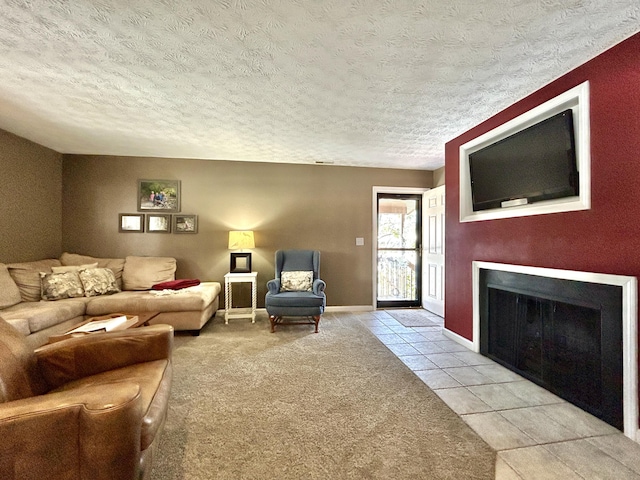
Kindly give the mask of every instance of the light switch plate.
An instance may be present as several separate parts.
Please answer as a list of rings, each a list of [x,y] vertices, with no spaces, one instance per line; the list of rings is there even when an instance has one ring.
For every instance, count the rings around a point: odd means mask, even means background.
[[[364,246],[364,238],[362,237],[356,237],[356,246]]]

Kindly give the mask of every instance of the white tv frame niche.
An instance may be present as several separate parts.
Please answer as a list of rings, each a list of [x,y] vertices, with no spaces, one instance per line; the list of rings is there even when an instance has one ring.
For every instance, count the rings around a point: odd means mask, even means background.
[[[469,222],[543,214],[582,210],[588,210],[591,206],[590,136],[589,103],[589,81],[585,82],[573,88],[521,115],[460,146],[459,175],[460,222]],[[469,162],[470,154],[520,131],[569,108],[572,110],[574,126],[577,166],[579,174],[579,195],[536,202],[529,204],[473,212]]]

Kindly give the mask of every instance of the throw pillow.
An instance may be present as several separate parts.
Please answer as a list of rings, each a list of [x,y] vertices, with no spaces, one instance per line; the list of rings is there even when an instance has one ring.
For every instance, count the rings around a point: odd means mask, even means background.
[[[313,271],[283,271],[281,274],[281,292],[290,291],[312,291],[313,277]]]
[[[6,308],[17,304],[22,301],[20,290],[11,276],[8,269],[5,264],[0,263],[0,309]]]
[[[40,272],[41,282],[41,298],[44,300],[58,300],[68,298],[84,297],[84,290],[77,272],[51,273]]]
[[[60,257],[61,264],[66,266],[90,264],[96,262],[98,263],[97,267],[102,268],[110,268],[114,273],[119,288],[122,288],[122,277],[125,260],[124,258],[106,258],[94,257],[86,255],[64,252]]]
[[[95,263],[80,265],[73,265],[53,267],[51,268],[53,273],[75,272],[79,272],[81,270],[98,267],[98,263],[96,261]]]
[[[103,295],[107,295],[120,292],[115,276],[112,270],[108,268],[90,268],[80,271],[78,274],[83,286],[85,296],[88,297]]]
[[[45,259],[37,261],[7,264],[9,272],[19,289],[22,301],[29,302],[37,302],[41,300],[41,291],[42,287],[41,283],[40,272],[50,273],[53,266],[61,266],[60,260],[54,259]]]

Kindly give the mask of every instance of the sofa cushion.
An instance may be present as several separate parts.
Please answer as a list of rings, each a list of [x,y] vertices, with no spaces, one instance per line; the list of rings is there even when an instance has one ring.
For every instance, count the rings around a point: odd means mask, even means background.
[[[60,261],[56,259],[46,259],[37,261],[7,264],[9,272],[19,289],[21,295],[22,301],[29,302],[37,302],[41,300],[41,285],[40,272],[48,273],[52,273],[51,267],[61,265]]]
[[[22,334],[26,336],[30,334],[31,332],[29,328],[29,323],[27,319],[21,318],[15,319],[3,319],[15,329]]]
[[[108,268],[92,268],[83,270],[78,273],[84,289],[84,293],[86,297],[91,297],[101,295],[107,295],[120,292],[113,271]]]
[[[5,264],[0,263],[0,309],[14,305],[22,301],[20,290],[11,276],[7,267]]]
[[[33,302],[24,302],[7,308],[2,311],[2,317],[8,321],[16,319],[24,320],[28,321],[30,333],[34,333],[44,329],[78,317],[84,315],[86,307],[85,297],[80,298],[65,299],[54,302],[45,301]]]
[[[154,257],[126,256],[123,274],[123,290],[150,290],[156,284],[176,279],[175,278],[176,264],[176,259],[168,257]]]
[[[76,266],[93,263],[97,262],[97,268],[108,268],[112,270],[115,276],[118,288],[122,289],[122,277],[125,261],[125,259],[119,258],[102,258],[65,252],[61,255],[60,260],[61,264],[67,266]]]
[[[94,263],[79,265],[75,265],[52,267],[52,272],[55,273],[74,272],[78,272],[81,270],[92,268],[97,268],[99,263],[95,262]]]
[[[84,296],[84,289],[77,272],[70,271],[61,273],[40,273],[41,281],[41,295],[43,300],[51,300],[51,301]]]
[[[108,296],[93,297],[86,305],[88,315],[102,315],[114,312],[148,312],[153,311],[168,312],[201,311],[206,309],[219,295],[222,286],[217,282],[204,282],[199,285],[179,290],[175,290],[173,294],[167,295],[155,295],[149,291],[124,291],[116,295]]]
[[[310,292],[295,292],[294,291],[268,295],[269,301],[269,305],[273,307],[287,307],[291,308],[300,307],[318,307],[323,305],[325,301],[325,296],[316,295]]]

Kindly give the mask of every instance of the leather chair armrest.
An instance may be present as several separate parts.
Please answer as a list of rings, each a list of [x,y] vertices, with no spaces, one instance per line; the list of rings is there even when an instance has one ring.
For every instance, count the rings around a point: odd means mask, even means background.
[[[81,337],[72,338],[38,348],[35,353],[39,369],[50,388],[54,389],[71,381],[115,369],[136,364],[163,359],[170,359],[173,346],[173,327],[162,324],[114,332],[91,334]]]
[[[267,282],[267,284],[268,292],[272,294],[276,294],[280,292],[280,288],[281,284],[280,283],[280,279],[272,279]]]
[[[0,404],[0,478],[13,480],[58,479],[70,478],[100,480],[119,478],[134,478],[139,466],[142,401],[138,384],[121,382],[108,385],[85,387],[81,389],[72,389]]]
[[[326,284],[323,280],[319,279],[315,279],[313,283],[312,289],[314,294],[318,295],[324,292],[325,288],[326,288]]]

